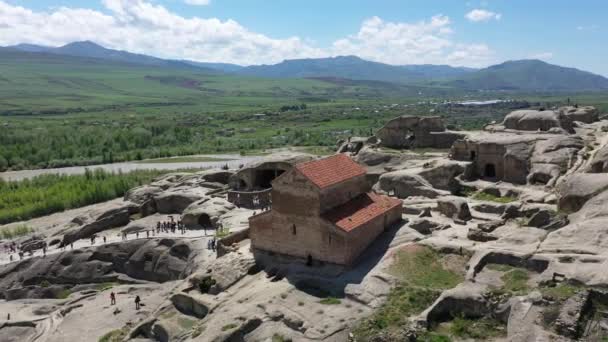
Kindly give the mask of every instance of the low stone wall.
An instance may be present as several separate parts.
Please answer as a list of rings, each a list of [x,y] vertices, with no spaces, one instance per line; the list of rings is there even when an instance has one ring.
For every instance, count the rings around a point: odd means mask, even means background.
[[[268,207],[271,205],[271,196],[272,188],[259,191],[229,191],[227,195],[227,200],[234,204],[238,207],[242,207],[250,209],[258,209]]]
[[[216,248],[217,257],[220,257],[230,252],[232,244],[238,243],[244,240],[249,238],[249,228],[235,232],[225,237],[218,240],[217,239]]]

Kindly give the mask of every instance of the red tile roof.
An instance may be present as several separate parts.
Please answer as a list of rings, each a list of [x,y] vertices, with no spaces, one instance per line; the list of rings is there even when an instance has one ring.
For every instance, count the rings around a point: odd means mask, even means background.
[[[380,195],[372,192],[360,195],[348,202],[331,210],[323,215],[324,218],[331,222],[344,231],[349,232],[379,216],[402,204],[401,200],[386,196]]]
[[[320,188],[324,188],[341,182],[351,178],[365,174],[366,170],[361,166],[346,155],[342,154],[337,154],[323,159],[297,164],[296,167],[300,172],[314,184]]]

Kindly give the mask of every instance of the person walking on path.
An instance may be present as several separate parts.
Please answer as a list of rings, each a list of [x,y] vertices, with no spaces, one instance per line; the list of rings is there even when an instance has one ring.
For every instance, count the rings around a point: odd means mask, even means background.
[[[115,293],[113,292],[111,292],[110,297],[111,301],[111,305],[115,305],[116,304],[116,300]]]
[[[106,236],[103,236],[103,243],[105,244],[107,240]]]
[[[139,310],[140,308],[140,304],[141,300],[139,296],[137,295],[135,299],[136,310]]]

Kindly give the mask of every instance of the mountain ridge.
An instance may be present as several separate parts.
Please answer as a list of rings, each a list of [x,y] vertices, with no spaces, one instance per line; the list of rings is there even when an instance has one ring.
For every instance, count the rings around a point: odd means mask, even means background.
[[[57,48],[25,43],[2,48],[0,51],[15,50],[32,53],[50,53],[56,55],[74,56],[161,67],[177,68],[210,73],[217,73],[269,78],[301,78],[367,80],[415,85],[424,85],[445,86],[468,90],[513,91],[573,91],[608,90],[608,78],[582,70],[550,64],[539,60],[529,59],[508,61],[480,69],[429,64],[393,65],[367,60],[351,55],[320,58],[310,58],[288,59],[279,63],[245,66],[235,64],[166,59],[119,50],[109,49],[91,41],[72,42]]]

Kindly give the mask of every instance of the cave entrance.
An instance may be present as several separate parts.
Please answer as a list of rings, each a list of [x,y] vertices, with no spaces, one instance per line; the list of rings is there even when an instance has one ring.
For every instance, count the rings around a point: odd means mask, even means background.
[[[484,174],[485,177],[490,178],[495,178],[496,176],[496,172],[495,165],[490,163],[485,165]]]
[[[199,217],[198,222],[201,227],[206,228],[213,228],[213,224],[212,223],[209,215],[205,214],[201,214]]]
[[[284,173],[284,170],[274,169],[267,169],[265,170],[258,170],[256,173],[256,187],[263,189],[271,188],[272,184],[271,183],[272,181],[283,173]]]

